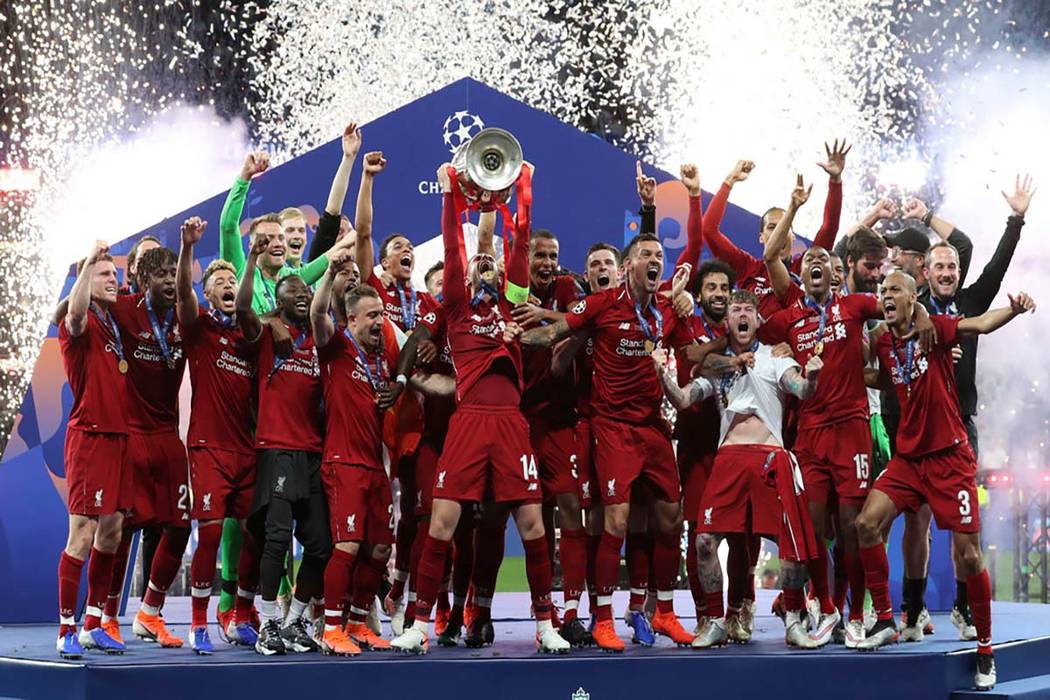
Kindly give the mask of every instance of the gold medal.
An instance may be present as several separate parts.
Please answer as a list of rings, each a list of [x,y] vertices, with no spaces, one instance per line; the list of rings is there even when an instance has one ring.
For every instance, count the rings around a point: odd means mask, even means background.
[[[120,359],[118,363],[118,371],[122,374],[127,374],[129,366],[126,359]]]
[[[646,340],[644,346],[646,353],[651,354],[655,348],[655,343],[651,340]]]
[[[818,356],[822,354],[824,347],[823,341],[821,341],[816,343],[813,349],[813,355]]]

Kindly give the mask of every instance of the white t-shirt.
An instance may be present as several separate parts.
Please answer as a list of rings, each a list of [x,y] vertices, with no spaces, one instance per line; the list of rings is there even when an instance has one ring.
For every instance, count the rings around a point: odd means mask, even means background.
[[[721,417],[719,445],[724,442],[729,428],[738,416],[757,415],[779,445],[783,446],[782,429],[784,393],[779,381],[789,369],[801,367],[792,357],[776,358],[771,355],[771,346],[760,344],[755,353],[755,366],[736,376],[728,390],[728,405],[724,407],[718,400]],[[703,399],[718,395],[721,381],[699,377],[693,380],[700,390]]]

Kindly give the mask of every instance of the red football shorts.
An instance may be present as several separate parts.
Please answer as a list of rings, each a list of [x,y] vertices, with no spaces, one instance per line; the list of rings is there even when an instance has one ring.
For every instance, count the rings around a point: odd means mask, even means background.
[[[811,428],[800,428],[796,439],[794,452],[802,468],[806,492],[811,502],[827,503],[830,492],[834,491],[840,500],[854,500],[861,501],[866,497],[870,487],[872,438],[868,419],[858,417],[832,424]]]
[[[700,532],[725,533],[752,533],[772,538],[779,536],[781,510],[775,489],[763,481],[763,472],[770,454],[781,451],[778,447],[758,445],[722,445],[715,456],[710,477],[697,513],[685,513],[691,519],[696,519]]]
[[[517,406],[468,406],[459,406],[451,418],[443,452],[439,460],[434,480],[433,497],[461,501],[481,502],[489,493],[496,502],[534,502],[542,500],[537,464],[529,440],[528,424]]]
[[[592,485],[596,483],[593,458],[594,448],[591,422],[590,418],[581,416],[578,421],[575,428],[575,440],[576,450],[574,458],[574,467],[580,500],[582,508],[588,508],[600,503],[600,496]]]
[[[564,494],[577,494],[579,487],[574,472],[574,464],[576,448],[574,426],[552,426],[541,414],[528,419],[530,442],[538,462],[542,493],[546,502],[553,503],[557,495]]]
[[[130,522],[136,527],[151,524],[170,525],[190,527],[190,511],[189,472],[185,448],[176,431],[149,434],[133,433],[128,435],[127,467],[132,487],[132,495],[129,501],[131,511]]]
[[[899,510],[916,511],[924,502],[929,504],[939,529],[963,533],[975,533],[980,531],[980,524],[976,478],[977,464],[969,443],[962,443],[918,458],[906,458],[895,454],[872,487],[885,493]]]
[[[244,519],[250,515],[254,491],[256,455],[205,447],[190,447],[188,451],[192,500],[191,516],[194,520],[205,521],[226,518]]]
[[[715,459],[715,452],[702,452],[679,441],[677,458],[683,496],[683,513],[686,521],[697,522],[701,501],[711,475]]]
[[[429,516],[432,511],[434,481],[441,448],[434,439],[424,436],[421,441],[416,454],[415,467],[415,486],[416,490],[415,513],[417,517]]]
[[[346,542],[351,541],[390,545],[394,544],[394,518],[391,485],[385,471],[342,463],[326,462],[322,466],[322,480],[328,504],[332,537],[334,542]]]
[[[89,432],[73,428],[66,428],[64,458],[68,500],[67,505],[69,513],[75,515],[96,516],[113,514],[126,507],[121,491],[126,458],[127,435]]]
[[[591,421],[594,443],[594,458],[597,475],[597,493],[603,503],[610,504],[629,502],[633,485],[641,476],[652,486],[654,498],[670,502],[678,502],[680,498],[680,483],[674,453],[669,437],[658,426],[650,424],[636,425],[615,421],[597,415]]]

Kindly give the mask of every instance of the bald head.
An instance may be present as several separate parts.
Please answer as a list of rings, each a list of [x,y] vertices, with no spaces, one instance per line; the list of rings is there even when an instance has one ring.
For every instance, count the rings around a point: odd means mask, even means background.
[[[911,294],[917,294],[917,287],[915,279],[907,273],[900,270],[897,270],[887,275],[883,283],[885,285],[891,284],[891,280],[902,287]]]

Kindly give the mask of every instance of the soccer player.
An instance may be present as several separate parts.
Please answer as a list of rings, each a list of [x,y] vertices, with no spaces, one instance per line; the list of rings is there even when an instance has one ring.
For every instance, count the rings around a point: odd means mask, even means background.
[[[738,161],[710,202],[703,223],[703,237],[713,255],[729,264],[736,273],[738,288],[752,291],[760,300],[762,317],[768,318],[780,308],[763,262],[738,248],[719,228],[731,190],[736,183],[746,180],[755,166],[752,161]],[[817,164],[829,174],[829,186],[822,225],[814,238],[814,246],[830,248],[838,231],[842,197],[842,185],[841,176],[845,166],[845,158],[852,147],[836,140],[832,146],[825,145],[827,160]],[[760,224],[759,241],[765,244],[786,212],[778,207],[772,207],[763,214]],[[779,251],[792,273],[799,274],[801,257],[792,260],[791,253],[794,235],[789,228],[789,236]]]
[[[767,242],[765,260],[776,289],[789,288],[783,300],[787,307],[773,315],[760,330],[760,339],[773,345],[787,340],[800,364],[817,354],[824,361],[823,377],[814,396],[801,402],[795,452],[802,466],[814,532],[826,533],[828,496],[833,492],[837,497],[840,525],[838,532],[843,540],[851,595],[850,618],[846,626],[845,644],[852,649],[863,639],[863,569],[858,558],[854,522],[869,488],[871,444],[867,395],[861,370],[864,364],[863,331],[865,321],[882,316],[874,296],[865,293],[842,296],[830,292],[831,273],[829,252],[819,246],[812,246],[802,257],[802,281],[804,293],[789,282],[787,269],[777,250],[787,235],[786,226],[780,225]],[[813,633],[818,645],[827,644],[841,618],[829,594],[827,548],[819,547],[818,558],[809,561],[814,596],[821,605],[821,614]],[[784,218],[789,220],[806,201],[812,188],[806,189],[800,174]],[[920,318],[919,329],[929,335],[929,317]]]
[[[804,604],[805,562],[815,556],[818,545],[808,519],[800,470],[792,456],[784,450],[781,433],[784,393],[790,393],[804,400],[814,395],[822,362],[819,356],[810,356],[804,373],[794,359],[772,356],[771,348],[756,341],[759,328],[758,299],[752,293],[740,290],[729,295],[727,316],[728,356],[737,361],[734,370],[711,380],[700,376],[682,388],[667,367],[665,350],[652,353],[667,397],[680,412],[711,397],[721,404],[719,447],[697,513],[685,516],[698,524],[700,532],[688,545],[698,550],[699,578],[704,592],[706,622],[693,641],[693,649],[721,646],[729,640],[722,596],[722,574],[716,551],[722,538],[736,537],[746,549],[746,538],[756,533],[778,541],[786,612],[786,642],[805,649],[816,646],[801,624],[800,617]]]
[[[162,246],[161,240],[151,235],[146,235],[139,239],[132,247],[129,251],[126,257],[126,266],[124,280],[124,285],[119,290],[118,294],[131,294],[139,292],[137,263],[140,256],[151,249]]]
[[[339,253],[320,284],[311,304],[311,324],[320,362],[325,404],[326,427],[322,470],[334,549],[325,571],[325,629],[321,645],[323,653],[348,656],[358,655],[362,648],[377,650],[390,649],[390,644],[365,626],[365,619],[378,590],[394,540],[391,484],[383,463],[383,416],[404,385],[391,388],[391,371],[396,365],[396,348],[385,347],[383,333],[384,313],[378,292],[366,284],[346,290],[344,306],[348,325],[336,328],[329,314],[332,283],[337,269],[350,262],[348,254]],[[352,586],[353,595],[347,627],[343,628],[344,601]]]
[[[302,266],[303,256],[306,251],[307,233],[306,217],[301,210],[295,207],[288,207],[278,212],[278,219],[285,237],[287,247],[286,258],[288,266],[294,269]]]
[[[250,250],[236,298],[236,319],[247,342],[258,345],[257,367],[258,414],[255,444],[257,458],[255,488],[248,525],[256,541],[262,543],[260,571],[260,630],[254,642],[255,651],[265,656],[313,650],[302,621],[312,599],[322,597],[324,569],[332,548],[321,471],[323,419],[321,406],[323,398],[318,359],[309,322],[311,290],[298,275],[285,275],[275,286],[278,319],[293,339],[292,353],[287,359],[276,355],[271,325],[263,325],[253,308],[256,263],[272,244],[259,234]],[[304,548],[291,606],[282,623],[277,617],[277,595],[295,523],[295,535]],[[249,643],[251,626],[242,624],[238,614],[235,641]]]
[[[655,493],[654,511],[658,525],[653,557],[658,595],[657,611],[652,620],[653,629],[682,645],[691,643],[693,636],[683,629],[672,607],[680,553],[681,511],[679,479],[667,428],[659,413],[663,395],[649,354],[660,343],[676,349],[692,342],[684,325],[673,312],[669,301],[657,293],[663,271],[663,249],[655,235],[644,233],[635,236],[624,251],[627,283],[618,289],[610,289],[577,302],[563,321],[524,332],[520,341],[525,345],[548,346],[584,328],[593,334],[595,352],[591,422],[595,447],[594,458],[604,510],[604,529],[597,555],[595,576],[598,590],[597,619],[593,635],[598,646],[608,651],[623,651],[624,643],[616,634],[612,618],[611,595],[617,583],[620,553],[627,527],[632,487],[641,476],[647,478]],[[691,271],[687,264],[676,271],[672,298],[685,287]]]
[[[888,562],[881,534],[901,511],[917,509],[924,502],[929,504],[939,527],[951,531],[956,572],[966,578],[969,602],[977,632],[975,687],[979,690],[991,689],[997,680],[991,645],[991,585],[981,554],[979,508],[977,504],[976,461],[960,414],[951,348],[962,337],[993,332],[1017,316],[1034,310],[1035,304],[1025,293],[1010,297],[1010,306],[967,319],[937,315],[931,318],[937,332],[937,342],[925,345],[907,337],[917,322],[917,294],[913,278],[901,272],[893,272],[884,280],[879,299],[889,329],[876,339],[876,351],[880,361],[882,386],[895,389],[902,411],[896,454],[874,485],[856,522],[866,577],[878,621],[859,648],[872,649],[897,640],[898,634],[888,594]]]
[[[64,457],[68,488],[69,536],[58,565],[60,626],[56,647],[63,659],[81,659],[85,648],[95,648],[110,653],[123,653],[125,646],[119,639],[112,638],[101,626],[101,617],[114,568],[114,555],[121,540],[123,517],[122,489],[127,433],[125,376],[128,366],[119,329],[109,311],[119,294],[116,270],[105,244],[96,243],[90,255],[79,263],[77,278],[70,294],[68,309],[58,331],[63,362],[74,399],[66,432]],[[87,605],[83,629],[77,634],[75,617],[82,569],[89,556]]]
[[[551,371],[551,350],[547,348],[523,348],[525,390],[522,395],[522,411],[529,424],[530,442],[538,459],[541,485],[546,510],[557,506],[560,541],[559,552],[563,575],[563,589],[566,619],[560,632],[565,639],[577,647],[591,637],[576,615],[586,578],[586,537],[573,463],[575,448],[576,402],[572,376],[553,377]],[[529,249],[529,301],[513,308],[513,319],[525,330],[563,320],[566,310],[583,295],[571,275],[557,275],[559,243],[555,235],[545,229],[532,232]],[[549,548],[554,546],[553,512],[545,520]]]
[[[194,216],[184,222],[181,231],[182,243],[176,270],[176,309],[191,380],[192,394],[188,444],[193,519],[197,521],[198,543],[191,562],[192,619],[189,634],[190,648],[198,654],[209,655],[214,649],[207,630],[207,612],[224,518],[232,518],[243,529],[251,508],[255,478],[254,415],[251,410],[257,346],[247,343],[235,317],[236,277],[232,264],[216,259],[205,270],[201,278],[208,309],[199,305],[192,281],[194,247],[204,233],[207,223]],[[258,547],[248,535],[239,554],[238,619],[250,621],[250,609],[258,582]],[[237,634],[233,629],[226,629],[224,635]]]
[[[495,502],[515,504],[514,516],[523,541],[534,615],[537,620],[537,647],[544,652],[563,653],[572,647],[551,626],[551,570],[543,524],[539,477],[529,440],[527,423],[521,413],[522,367],[520,347],[513,341],[520,330],[511,320],[511,306],[527,301],[529,225],[530,211],[521,205],[517,214],[513,247],[507,263],[505,291],[495,289],[496,262],[489,254],[478,253],[464,270],[460,249],[461,239],[451,166],[445,163],[437,171],[443,194],[442,231],[445,248],[445,283],[443,305],[446,312],[449,343],[457,373],[457,405],[437,468],[431,523],[420,559],[415,622],[391,643],[397,650],[425,653],[431,608],[444,572],[444,560],[465,501],[482,501],[488,484]]]
[[[120,296],[110,310],[119,327],[127,361],[129,435],[126,456],[124,480],[131,490],[131,497],[126,501],[132,512],[126,521],[124,539],[129,539],[132,530],[155,524],[164,528],[151,565],[147,588],[133,625],[133,632],[141,638],[157,642],[163,647],[182,647],[182,640],[169,633],[160,615],[166,592],[178,572],[190,533],[189,493],[186,450],[178,434],[178,396],[185,364],[180,331],[174,321],[176,253],[160,246],[143,253],[137,260],[138,279],[142,293]],[[113,619],[110,636],[119,635],[119,624]],[[120,562],[115,565],[115,574],[122,574],[125,566]]]
[[[351,172],[360,146],[361,132],[355,123],[351,122],[344,130],[341,138],[342,152],[340,163],[333,178],[325,208],[321,214],[313,239],[309,246],[308,259],[314,261],[348,235],[356,235],[350,221],[342,212]],[[347,248],[353,249],[353,238]]]

